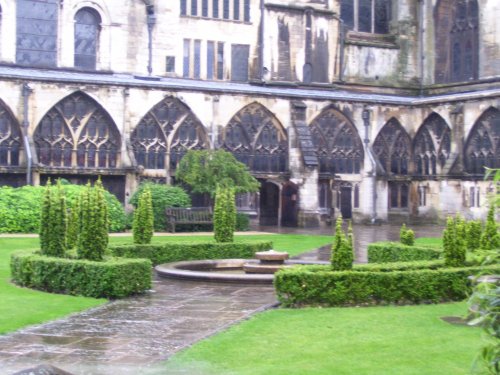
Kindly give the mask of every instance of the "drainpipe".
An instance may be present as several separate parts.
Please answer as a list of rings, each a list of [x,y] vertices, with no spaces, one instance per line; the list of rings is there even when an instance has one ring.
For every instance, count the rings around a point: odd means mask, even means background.
[[[27,185],[32,185],[32,167],[33,159],[29,142],[28,135],[29,122],[28,117],[28,104],[29,96],[33,90],[30,87],[27,83],[24,83],[22,87],[23,105],[23,119],[22,123],[23,129],[23,139],[24,145],[26,152],[27,164],[27,168],[26,181]]]
[[[146,6],[147,19],[148,35],[148,65],[147,69],[150,76],[152,73],[152,51],[153,47],[152,42],[152,34],[154,26],[156,22],[156,17],[153,2],[152,0],[143,0]]]
[[[420,59],[419,63],[420,77],[420,90],[419,95],[423,97],[424,87],[424,63],[425,59],[424,48],[424,9],[425,5],[423,0],[418,0],[419,6],[419,45]]]
[[[366,173],[372,178],[372,189],[371,193],[372,201],[372,208],[371,223],[374,224],[376,223],[377,215],[376,200],[377,202],[376,183],[376,163],[374,155],[370,145],[369,133],[370,119],[370,111],[366,106],[362,112],[362,117],[365,128],[365,136],[364,140],[365,146],[370,162],[371,166],[371,170]]]
[[[264,0],[260,0],[260,15],[261,19],[260,22],[259,37],[260,41],[259,50],[259,59],[260,67],[259,66],[260,73],[259,71],[261,81],[264,82],[265,78],[264,77],[264,55],[263,57],[264,51],[264,21],[265,11]]]

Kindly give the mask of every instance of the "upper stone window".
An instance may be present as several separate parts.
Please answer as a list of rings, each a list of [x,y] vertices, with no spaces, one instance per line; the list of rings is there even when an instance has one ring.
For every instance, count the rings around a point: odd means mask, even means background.
[[[230,20],[239,21],[250,22],[250,0],[180,0],[180,15],[206,18]]]
[[[83,8],[77,12],[75,16],[74,55],[74,67],[90,70],[95,70],[96,66],[97,54],[101,19],[98,13],[93,8]]]
[[[341,0],[341,17],[346,27],[352,30],[362,32],[380,34],[389,34],[389,26],[391,19],[391,0]]]

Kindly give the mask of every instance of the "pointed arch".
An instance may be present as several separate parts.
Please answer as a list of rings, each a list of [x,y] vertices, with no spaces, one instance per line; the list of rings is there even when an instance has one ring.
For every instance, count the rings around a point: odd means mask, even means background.
[[[66,97],[53,106],[41,120],[36,129],[34,135],[35,146],[38,158],[40,164],[52,167],[106,168],[115,168],[119,163],[121,139],[118,129],[110,116],[104,108],[88,95],[79,91]]]
[[[500,112],[498,109],[491,107],[482,114],[476,122],[470,132],[465,144],[464,153],[465,169],[469,174],[484,175],[485,171],[484,167],[493,168],[500,168]]]
[[[391,118],[383,127],[375,140],[373,147],[375,153],[382,167],[387,174],[402,175],[409,175],[409,166],[411,158],[411,139],[403,127],[397,119]]]
[[[171,143],[171,159],[170,166],[175,168],[182,155],[189,149],[204,148],[208,148],[208,140],[205,130],[201,123],[188,107],[178,99],[173,97],[166,97],[150,109],[140,121],[134,130],[131,135],[131,145],[138,165],[141,165],[149,169],[165,169],[167,165],[168,144],[167,141],[172,133],[175,133],[174,138]]]
[[[436,113],[432,113],[425,120],[418,130],[413,143],[413,151],[415,167],[415,173],[418,175],[436,175],[441,174],[447,160],[449,158],[451,146],[451,131],[445,120]]]
[[[2,167],[19,166],[21,162],[21,156],[24,150],[23,146],[22,135],[19,123],[13,115],[9,108],[0,99],[0,166]]]
[[[478,78],[479,54],[479,8],[477,0],[439,0],[436,6],[434,15],[435,29],[435,48],[436,52],[435,75],[435,83],[467,81]]]
[[[319,161],[319,169],[320,173],[327,173],[332,175],[336,173],[346,173],[351,174],[360,172],[364,155],[363,147],[361,139],[353,123],[341,112],[334,108],[330,107],[322,111],[310,124],[313,141]]]
[[[255,102],[248,105],[236,113],[229,122],[221,135],[221,144],[223,148],[233,153],[236,158],[247,165],[252,172],[271,173],[287,172],[288,168],[288,141],[286,133],[281,124],[271,112],[261,104]]]

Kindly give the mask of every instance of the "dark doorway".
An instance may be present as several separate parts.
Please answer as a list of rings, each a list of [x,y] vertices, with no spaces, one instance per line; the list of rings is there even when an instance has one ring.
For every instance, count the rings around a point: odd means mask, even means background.
[[[340,190],[340,208],[342,216],[345,219],[351,219],[352,217],[352,187],[350,186],[342,186]]]
[[[277,185],[267,181],[261,183],[260,194],[260,225],[278,225],[279,198],[279,189]]]
[[[292,182],[288,182],[283,186],[282,193],[282,208],[281,225],[289,227],[297,227],[298,200],[298,189],[296,185]]]

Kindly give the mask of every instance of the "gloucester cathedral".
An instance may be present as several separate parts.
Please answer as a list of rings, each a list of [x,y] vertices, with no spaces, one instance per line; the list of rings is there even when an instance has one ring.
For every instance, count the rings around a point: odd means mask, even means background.
[[[125,203],[142,180],[174,184],[177,164],[188,149],[225,149],[246,165],[262,185],[258,193],[238,196],[238,209],[252,214],[264,225],[317,226],[338,215],[360,222],[381,221],[436,222],[457,211],[469,218],[485,218],[488,196],[497,189],[493,182],[485,179],[485,167],[500,168],[500,2],[496,0],[76,0],[0,0],[0,185],[44,184],[48,178],[62,177],[76,184],[101,177],[106,187]]]

